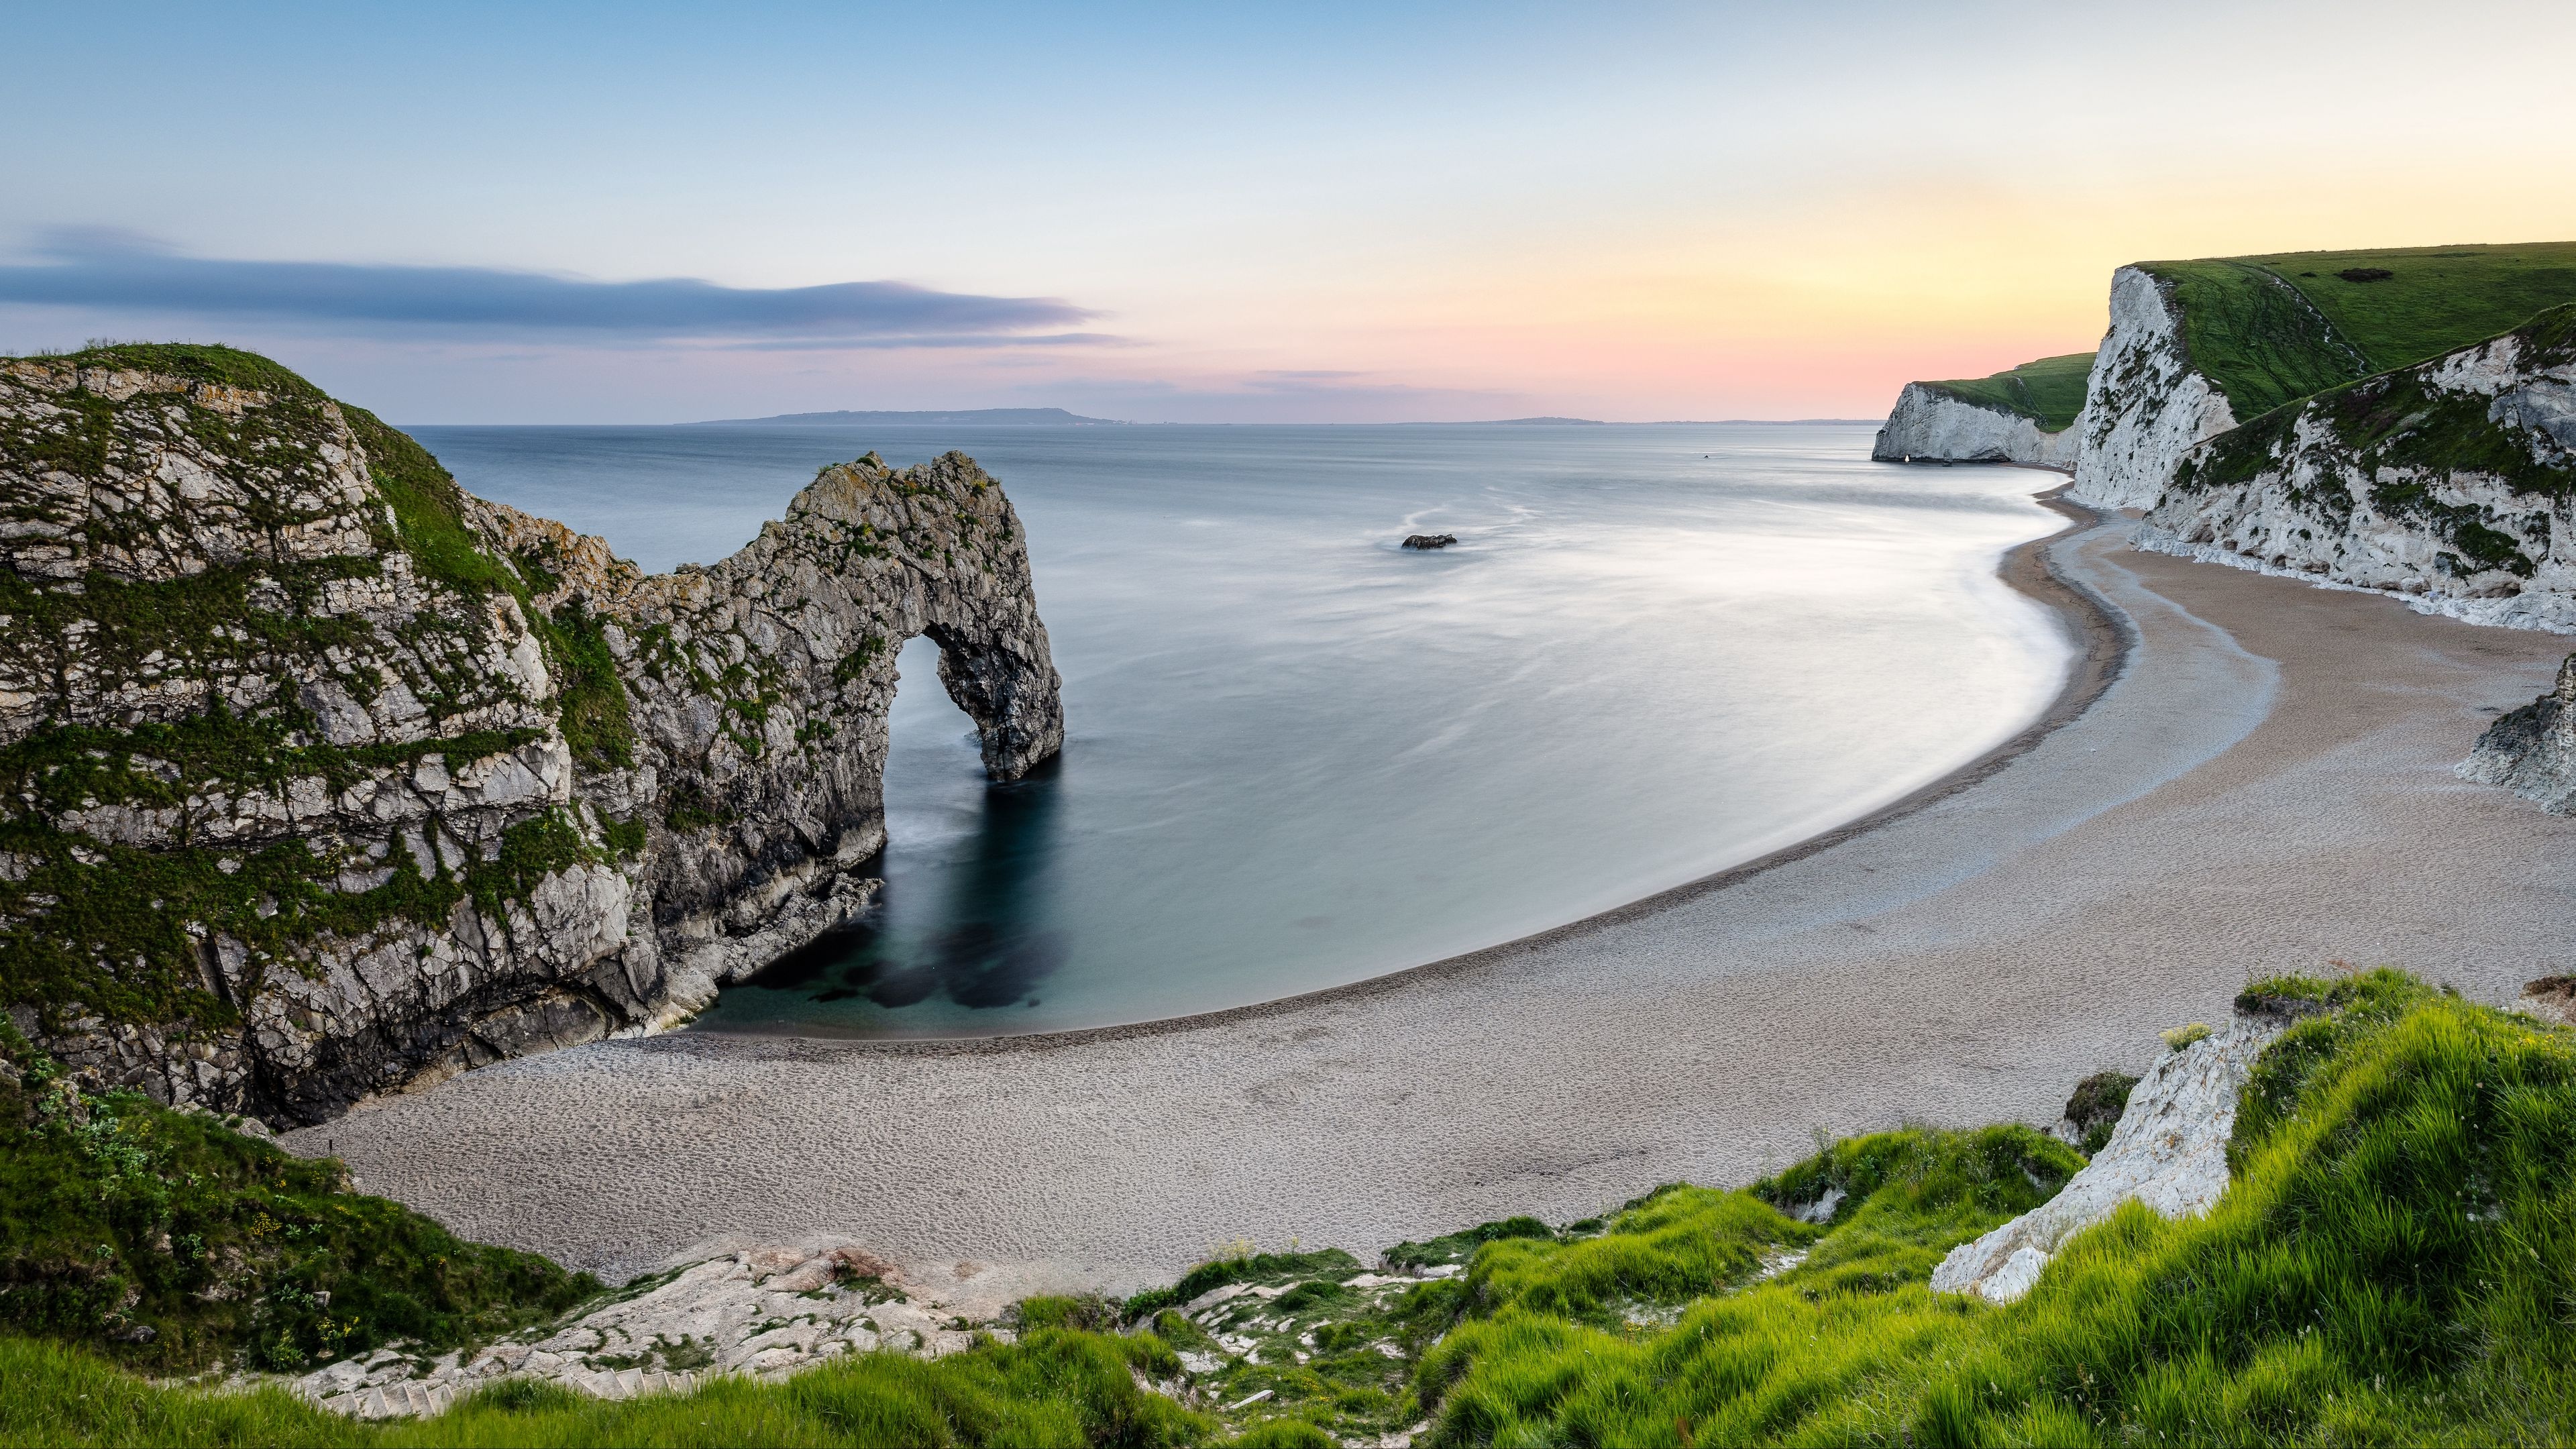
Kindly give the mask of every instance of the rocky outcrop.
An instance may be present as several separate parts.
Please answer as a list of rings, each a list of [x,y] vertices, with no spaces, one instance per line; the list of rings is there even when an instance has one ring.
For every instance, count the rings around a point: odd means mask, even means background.
[[[2125,1202],[2135,1199],[2167,1218],[2201,1215],[2217,1202],[2229,1182],[2226,1148],[2234,1128],[2238,1099],[2259,1054],[2283,1030],[2283,1022],[2263,1017],[2238,1017],[2231,1025],[2162,1055],[2132,1090],[2108,1144],[2048,1202],[1951,1251],[1931,1275],[1933,1291],[1973,1295],[2002,1304],[2027,1294],[2060,1244],[2074,1233],[2107,1219]]]
[[[685,1265],[607,1299],[558,1325],[434,1358],[388,1346],[285,1382],[293,1392],[324,1409],[369,1420],[440,1413],[464,1394],[508,1379],[538,1380],[607,1400],[687,1391],[716,1376],[737,1375],[775,1381],[838,1357],[881,1350],[934,1358],[968,1347],[978,1333],[1010,1342],[1013,1330],[985,1321],[963,1329],[959,1305],[847,1242],[759,1247]]]
[[[360,1099],[498,1059],[672,1022],[715,990],[861,909],[873,885],[849,873],[883,842],[881,775],[897,648],[924,632],[942,644],[942,682],[982,729],[989,773],[1015,779],[1061,743],[1058,691],[1015,514],[994,482],[961,455],[897,473],[871,457],[826,469],[752,545],[715,567],[649,577],[568,529],[466,496],[413,441],[262,359],[224,349],[131,347],[0,363],[0,983],[16,1024],[73,1069],[180,1104],[311,1123]]]
[[[2561,666],[2553,691],[2498,719],[2479,738],[2470,757],[2455,767],[2462,779],[2508,788],[2554,815],[2576,815],[2576,655],[2571,655]]]
[[[2139,535],[2145,546],[2411,596],[2429,608],[2481,623],[2576,630],[2576,308],[2560,308],[2508,333],[2418,365],[2364,379],[2279,409],[2189,450]]]
[[[2063,470],[2073,469],[2081,424],[2055,432],[2044,431],[2034,418],[1960,397],[1934,384],[1909,383],[1874,441],[1873,461],[1927,461],[2012,463]]]
[[[631,765],[610,762],[583,782],[586,796],[651,824],[640,879],[666,978],[657,990],[633,982],[627,1012],[666,1019],[701,1008],[717,988],[804,944],[866,904],[866,891],[845,873],[884,846],[882,779],[897,654],[904,641],[925,633],[940,646],[940,681],[977,725],[989,776],[1017,780],[1062,745],[1059,691],[1015,513],[995,482],[964,455],[954,454],[896,473],[875,456],[825,469],[750,545],[715,566],[646,577],[594,539],[498,505],[477,505],[491,536],[535,578],[538,609],[598,620],[601,644],[618,666],[636,746]]]
[[[2142,267],[2124,266],[2115,271],[2110,298],[2110,326],[2098,353],[2083,414],[2069,431],[2077,435],[2071,497],[2106,508],[2152,507],[2191,449],[2237,424],[2226,396],[2193,366],[2185,344],[2181,308],[2167,285]]]

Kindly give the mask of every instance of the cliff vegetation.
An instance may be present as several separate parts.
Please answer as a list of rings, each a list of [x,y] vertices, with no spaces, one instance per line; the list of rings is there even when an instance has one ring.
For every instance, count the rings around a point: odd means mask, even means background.
[[[2518,327],[2546,309],[2576,301],[2576,242],[2299,253],[2143,264],[2145,270],[2173,286],[2191,364],[2215,384],[2241,420],[2359,378],[2416,364]]]
[[[866,907],[874,885],[853,872],[883,841],[881,777],[898,646],[916,633],[940,642],[942,682],[984,730],[988,770],[1015,779],[1061,744],[1062,712],[1016,515],[994,480],[960,454],[900,471],[873,455],[829,465],[751,545],[711,567],[648,577],[596,539],[472,496],[414,440],[264,358],[220,346],[117,344],[0,362],[0,1010],[77,1074],[171,1103],[309,1124],[374,1094],[515,1056],[683,1020],[717,991]]]
[[[2576,1436],[2576,1329],[2563,1310],[2576,1292],[2576,1034],[2380,971],[2328,980],[2280,979],[2248,989],[2256,1008],[2296,1019],[2254,1062],[2226,1149],[2231,1182],[2209,1216],[2169,1221],[2134,1203],[2065,1243],[2025,1297],[2003,1306],[1931,1292],[1926,1280],[1944,1252],[2055,1194],[2084,1160],[2063,1142],[2021,1127],[1898,1131],[1844,1141],[1748,1190],[1663,1187],[1608,1217],[1555,1228],[1525,1217],[1390,1251],[1373,1273],[1339,1252],[1223,1253],[1171,1287],[1127,1301],[1035,1299],[1017,1309],[1017,1343],[992,1339],[933,1363],[870,1353],[773,1384],[725,1380],[686,1394],[608,1403],[506,1382],[434,1418],[369,1426],[323,1414],[273,1389],[256,1395],[145,1385],[90,1352],[30,1338],[0,1340],[0,1439],[121,1443],[1366,1444],[1393,1430],[1439,1445],[1620,1444],[2562,1443]]]
[[[2096,355],[2089,351],[2034,360],[1984,378],[1929,381],[1920,385],[1976,405],[2030,418],[2045,432],[2059,432],[2071,425],[2084,404],[2087,382]]]

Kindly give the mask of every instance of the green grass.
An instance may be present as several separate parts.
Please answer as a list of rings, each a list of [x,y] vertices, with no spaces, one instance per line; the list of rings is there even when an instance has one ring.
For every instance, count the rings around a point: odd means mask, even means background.
[[[251,954],[236,996],[254,997],[268,969],[300,962],[325,933],[352,940],[396,918],[437,925],[468,891],[489,911],[523,894],[547,869],[611,854],[569,838],[562,817],[522,821],[510,828],[502,860],[423,874],[397,849],[392,879],[370,891],[338,891],[342,867],[372,868],[290,839],[255,851],[200,845],[184,826],[166,848],[107,844],[56,822],[88,801],[181,810],[192,800],[319,774],[336,792],[370,772],[436,751],[456,765],[534,741],[537,729],[461,730],[398,746],[337,747],[321,742],[313,714],[291,691],[238,715],[220,707],[176,722],[68,725],[69,700],[57,701],[50,722],[0,752],[0,845],[22,861],[0,889],[0,1004],[36,1007],[51,1029],[71,1007],[161,1028],[178,1041],[238,1024],[241,1003],[212,990],[201,957],[210,929],[238,939]],[[76,588],[0,573],[1,644],[27,656],[28,673],[93,696],[178,679],[329,677],[360,702],[382,690],[378,660],[408,661],[404,680],[437,721],[491,709],[517,689],[464,664],[494,627],[483,602],[507,593],[541,640],[555,684],[557,722],[577,762],[592,769],[633,764],[635,738],[622,679],[598,622],[574,602],[541,613],[524,576],[468,525],[469,502],[431,454],[360,407],[341,406],[393,518],[388,528],[367,510],[378,550],[310,560],[241,559],[170,577],[127,579],[93,571]],[[29,360],[45,366],[139,370],[270,393],[270,405],[231,412],[148,392],[117,402],[81,387],[55,398],[68,411],[47,421],[0,420],[0,472],[60,467],[96,479],[112,465],[147,467],[146,441],[175,433],[194,440],[239,488],[245,518],[262,528],[289,529],[330,513],[327,398],[272,360],[222,346],[118,344]],[[440,602],[382,630],[364,618],[328,612],[326,596],[345,580],[376,577],[405,552]],[[97,548],[155,549],[137,515],[110,510],[54,518],[45,499],[0,499],[0,520],[79,525]],[[641,825],[619,824],[613,850],[640,853]]]
[[[401,1339],[437,1351],[549,1318],[598,1291],[599,1284],[533,1255],[458,1240],[434,1222],[387,1200],[351,1192],[338,1162],[299,1159],[202,1116],[173,1112],[134,1092],[82,1093],[11,1028],[0,1022],[0,1047],[11,1067],[0,1079],[0,1326],[80,1345],[141,1371],[198,1371],[217,1361],[285,1372]]]
[[[2002,1310],[1934,1296],[1917,1280],[1859,1291],[1801,1280],[1815,1262],[1738,1293],[1701,1300],[1667,1331],[1626,1334],[1512,1306],[1460,1324],[1423,1362],[1420,1387],[1443,1444],[1989,1443],[2561,1443],[2576,1435],[2576,1325],[2576,1040],[2385,973],[2314,989],[2341,1010],[2299,1024],[2262,1059],[2231,1148],[2235,1183],[2209,1218],[2169,1223],[2134,1205],[2068,1245],[2027,1299]]]
[[[2183,308],[2185,339],[2193,364],[2218,386],[2241,421],[2349,381],[2415,364],[2520,326],[2544,310],[2576,301],[2576,241],[2304,253],[2145,263],[2146,270],[2172,283]],[[2354,282],[2338,274],[2358,270],[2386,271],[2386,278]]]
[[[2350,451],[2379,513],[2410,520],[2449,544],[2436,562],[2456,575],[2498,568],[2528,578],[2538,566],[2483,507],[2444,503],[2434,492],[2441,474],[2476,473],[2494,477],[2516,492],[2551,501],[2576,496],[2576,470],[2569,469],[2563,452],[2530,432],[2490,420],[2488,397],[2437,388],[2426,363],[2341,384],[2313,397],[2272,409],[2219,436],[2178,469],[2172,488],[2185,494],[2245,483],[2271,472],[2287,479],[2288,449],[2303,419],[2323,423]],[[2513,330],[2525,369],[2561,366],[2576,359],[2576,304],[2550,309]],[[2320,484],[2289,490],[2291,499],[2339,527],[2347,526],[2354,499],[2338,474],[2330,472]]]
[[[75,352],[46,354],[30,360],[51,364],[147,372],[179,377],[191,381],[256,390],[317,401],[323,396],[320,390],[291,370],[265,356],[218,344],[110,342],[92,345]]]
[[[2329,981],[2280,979],[2249,988],[2246,1001],[2305,1015],[2256,1064],[2230,1145],[2231,1188],[2209,1217],[2170,1223],[2135,1205],[2067,1243],[2027,1298],[2003,1308],[1929,1292],[1927,1274],[1946,1249],[2053,1195],[2082,1159],[2064,1144],[2017,1126],[1958,1132],[1913,1128],[1846,1140],[1745,1191],[1663,1187],[1608,1218],[1557,1228],[1516,1218],[1390,1252],[1415,1267],[1464,1263],[1465,1273],[1412,1286],[1356,1289],[1340,1253],[1230,1254],[1142,1300],[1040,1299],[1021,1306],[1022,1343],[985,1343],[935,1363],[871,1354],[770,1385],[723,1381],[688,1395],[608,1405],[529,1385],[493,1391],[430,1420],[370,1427],[329,1418],[285,1397],[151,1387],[78,1349],[0,1340],[0,1443],[365,1444],[829,1443],[1332,1444],[1428,1420],[1440,1445],[2556,1444],[2576,1433],[2576,1037],[2383,971]],[[1190,1379],[1195,1409],[1152,1392],[1183,1377],[1178,1355],[1221,1352],[1217,1332],[1253,1347]],[[1188,1319],[1169,1303],[1227,1283],[1262,1286]]]
[[[1153,1337],[1048,1329],[1012,1345],[989,1343],[929,1363],[889,1352],[859,1356],[809,1371],[777,1386],[723,1378],[687,1394],[607,1402],[524,1380],[484,1392],[431,1419],[368,1426],[316,1409],[274,1387],[252,1394],[153,1387],[86,1354],[24,1339],[0,1338],[0,1445],[122,1444],[168,1446],[724,1445],[793,1446],[1105,1446],[1134,1449],[1208,1442],[1215,1437],[1211,1421],[1137,1385],[1133,1373],[1176,1373],[1172,1350]]]
[[[1922,384],[1976,404],[2034,419],[2043,431],[2058,432],[2070,426],[2083,405],[2095,353],[2089,351],[2035,360],[1985,378],[1935,381]]]

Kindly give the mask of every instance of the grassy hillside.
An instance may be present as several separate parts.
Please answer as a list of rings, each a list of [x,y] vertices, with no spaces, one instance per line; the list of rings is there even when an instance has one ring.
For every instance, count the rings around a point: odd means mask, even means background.
[[[1610,1218],[1554,1229],[1525,1217],[1388,1253],[1388,1270],[1452,1269],[1411,1286],[1373,1286],[1338,1252],[1226,1257],[1129,1304],[1032,1299],[1020,1344],[987,1343],[933,1364],[873,1354],[768,1386],[724,1381],[684,1396],[605,1404],[524,1385],[500,1388],[432,1420],[372,1427],[333,1419],[285,1397],[151,1387],[76,1349],[0,1339],[0,1443],[345,1444],[1334,1444],[1424,1422],[1435,1445],[2566,1443],[2576,1434],[2576,1045],[2576,1034],[2491,1010],[2385,971],[2327,982],[2281,979],[2251,989],[2306,1016],[2261,1058],[2239,1108],[2228,1193],[2209,1218],[2169,1223],[2136,1206],[2069,1242],[2027,1297],[2005,1308],[1930,1293],[1926,1277],[1947,1248],[2056,1193],[2081,1157],[2024,1127],[1885,1133],[1851,1140],[1741,1192],[1667,1186]],[[1188,1302],[1229,1283],[1259,1287],[1185,1315]],[[1787,1212],[1828,1198],[1843,1193],[1822,1223]]]
[[[1985,378],[1933,381],[1922,384],[1970,402],[2032,418],[2045,431],[2057,433],[2071,424],[2084,403],[2087,381],[2096,354],[2090,351],[2035,360]]]
[[[598,1291],[600,1284],[532,1255],[457,1240],[434,1222],[387,1200],[349,1191],[339,1163],[300,1159],[203,1116],[172,1112],[133,1092],[82,1092],[0,1018],[0,1326],[86,1346],[135,1369],[158,1373],[204,1369],[213,1363],[286,1372],[400,1339],[442,1349],[551,1316]]]
[[[2173,285],[2183,308],[2186,345],[2196,366],[2225,393],[2238,418],[2247,420],[2281,405],[2369,375],[2407,366],[2520,326],[2545,309],[2576,301],[2576,242],[2301,253],[2141,264]]]

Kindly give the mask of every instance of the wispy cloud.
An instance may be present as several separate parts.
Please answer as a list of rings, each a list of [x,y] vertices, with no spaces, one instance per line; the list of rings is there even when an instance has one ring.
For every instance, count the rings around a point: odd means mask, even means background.
[[[1059,298],[968,295],[888,281],[860,281],[791,288],[739,288],[688,278],[611,281],[507,269],[306,261],[258,261],[191,256],[129,232],[65,228],[44,232],[27,263],[0,263],[0,302],[217,319],[280,322],[354,333],[431,332],[442,337],[608,343],[687,342],[791,347],[1010,346],[1113,342],[1101,334],[1052,332],[1096,315]]]

